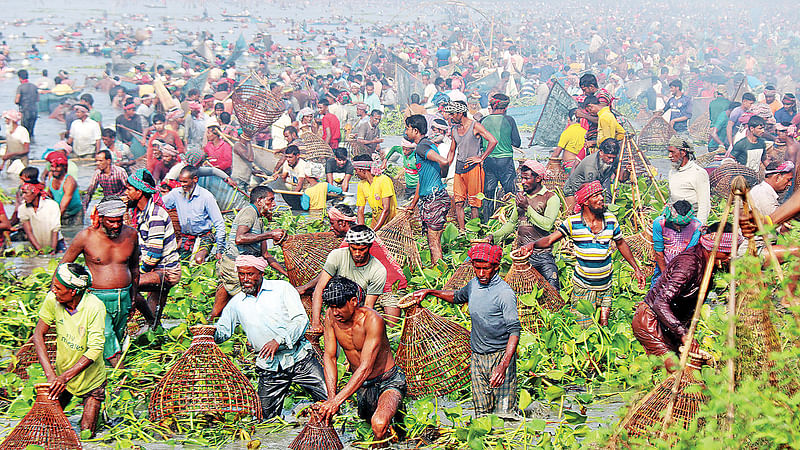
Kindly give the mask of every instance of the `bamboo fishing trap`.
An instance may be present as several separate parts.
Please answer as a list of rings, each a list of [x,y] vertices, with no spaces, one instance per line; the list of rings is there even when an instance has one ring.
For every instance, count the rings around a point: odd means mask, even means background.
[[[554,158],[550,157],[546,166],[550,176],[543,180],[542,184],[549,190],[555,192],[557,189],[562,190],[568,177],[563,167],[561,158]]]
[[[666,154],[668,143],[671,137],[677,133],[661,115],[656,115],[651,118],[643,127],[639,134],[637,143],[639,148],[644,152],[657,152],[660,154]]]
[[[233,111],[242,128],[243,137],[248,140],[256,134],[270,126],[283,114],[285,107],[284,101],[272,94],[267,84],[256,75],[252,76],[258,81],[254,83],[244,83],[236,87],[231,96]]]
[[[321,138],[316,134],[309,131],[305,131],[298,136],[302,142],[299,147],[301,152],[301,157],[307,161],[325,163],[328,159],[333,157],[333,152],[330,146]]]
[[[711,132],[711,123],[709,118],[708,109],[705,109],[704,113],[699,117],[692,119],[692,123],[689,125],[688,130],[690,137],[695,141],[705,143],[709,141]]]
[[[378,237],[390,256],[402,267],[408,266],[413,269],[415,267],[421,267],[421,260],[413,234],[411,222],[411,214],[405,210],[400,210],[392,220],[375,232]]]
[[[445,395],[468,384],[470,379],[470,332],[459,325],[434,314],[425,308],[414,304],[413,296],[409,294],[401,300],[398,306],[403,309],[407,308],[401,337],[396,356],[397,363],[406,375],[408,396],[438,395]]]
[[[534,268],[528,262],[529,255],[524,254],[518,249],[511,253],[512,265],[504,279],[514,291],[518,298],[518,312],[522,326],[531,333],[537,333],[543,323],[536,307],[526,305],[519,300],[520,296],[535,292],[539,292],[537,299],[538,304],[544,309],[551,312],[559,311],[565,304],[558,291]]]
[[[682,372],[675,372],[666,378],[640,400],[620,423],[619,428],[626,431],[629,437],[649,437],[656,438],[662,429],[665,414],[676,378]],[[699,355],[692,355],[691,361],[683,372],[673,410],[673,418],[687,430],[698,411],[709,398],[702,393],[703,384],[696,376],[695,372],[700,369],[703,361]],[[702,390],[686,389],[691,386],[699,386]]]
[[[25,381],[28,377],[27,368],[35,364],[39,364],[39,362],[32,336],[20,348],[15,355],[16,364],[13,360],[6,369],[7,372],[15,374]],[[54,327],[45,335],[45,344],[51,364],[55,365],[56,353],[56,342],[57,338]]]
[[[284,256],[284,262],[290,283],[297,287],[304,285],[319,275],[330,252],[340,247],[343,240],[332,232],[320,232],[288,235],[283,239],[278,241]]]
[[[471,260],[468,259],[459,265],[442,288],[444,290],[458,290],[464,287],[471,280],[475,277],[475,272]]]
[[[31,409],[4,440],[0,444],[0,450],[12,450],[25,449],[29,446],[39,446],[49,450],[68,450],[81,449],[81,443],[57,400],[48,399],[50,384],[46,383],[35,384],[36,397]]]
[[[710,174],[709,179],[712,194],[722,198],[727,198],[731,191],[731,184],[733,179],[738,176],[742,176],[746,182],[748,189],[758,183],[758,174],[753,170],[743,165],[733,162],[728,162],[713,170]]]
[[[342,450],[344,447],[338,435],[332,425],[323,423],[316,412],[312,411],[310,420],[290,444],[287,447],[293,450]]]
[[[149,417],[151,421],[158,422],[167,417],[176,416],[186,416],[192,413],[239,413],[243,415],[251,415],[259,419],[263,416],[259,399],[250,381],[217,346],[214,341],[215,327],[210,325],[196,325],[189,328],[193,336],[189,348],[166,373],[155,387],[150,397],[149,408]]]

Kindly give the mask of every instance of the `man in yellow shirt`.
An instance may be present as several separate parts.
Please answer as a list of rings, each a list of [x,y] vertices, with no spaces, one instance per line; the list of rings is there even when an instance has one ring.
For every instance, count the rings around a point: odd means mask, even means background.
[[[326,181],[319,181],[323,173],[323,169],[320,164],[312,163],[307,177],[306,181],[310,186],[305,189],[301,199],[301,207],[305,210],[310,211],[312,216],[322,217],[322,211],[326,208],[327,196],[328,192],[342,194],[342,188]]]
[[[374,163],[369,155],[357,155],[353,161],[354,171],[360,180],[357,187],[357,197],[356,204],[358,208],[357,224],[365,224],[365,207],[368,202],[372,212],[371,228],[376,231],[391,220],[397,213],[397,202],[393,184],[391,178],[382,174],[379,163]]]
[[[101,300],[86,291],[92,284],[90,272],[82,264],[64,263],[57,267],[50,292],[46,296],[39,313],[39,319],[33,335],[33,341],[39,361],[50,386],[50,398],[59,401],[63,409],[75,395],[83,399],[83,413],[80,423],[81,430],[88,430],[93,434],[105,395],[106,375],[103,357],[106,310]],[[55,367],[50,362],[45,344],[45,336],[52,326],[56,328],[57,344]]]
[[[577,108],[571,108],[568,113],[568,126],[561,134],[558,143],[551,156],[552,159],[562,158],[562,165],[566,173],[570,173],[573,167],[577,165],[586,155],[585,146],[585,137],[586,131],[579,123],[576,116]]]
[[[613,138],[619,141],[623,141],[625,134],[625,130],[619,123],[608,105],[602,104],[598,98],[594,96],[587,96],[585,100],[587,110],[598,115],[598,125],[597,146],[606,139]]]

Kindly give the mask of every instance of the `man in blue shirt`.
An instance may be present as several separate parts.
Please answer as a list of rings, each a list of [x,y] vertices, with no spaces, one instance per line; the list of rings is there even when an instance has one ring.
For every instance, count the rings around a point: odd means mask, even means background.
[[[435,144],[425,137],[427,133],[427,121],[424,115],[413,115],[406,118],[406,125],[405,138],[409,141],[415,143],[416,163],[419,179],[415,194],[408,208],[411,212],[419,202],[420,210],[420,217],[425,230],[430,248],[432,266],[436,264],[442,257],[441,237],[446,221],[446,217],[450,207],[450,197],[441,178],[441,170],[449,168],[455,157],[455,152],[449,152],[446,158],[440,155]]]
[[[796,100],[795,96],[791,93],[787,93],[782,97],[782,102],[783,106],[774,113],[774,117],[777,123],[792,122],[792,121],[797,113],[796,104]]]
[[[168,209],[176,209],[179,217],[181,232],[178,248],[181,259],[187,258],[193,255],[195,264],[202,264],[216,243],[218,260],[225,250],[225,223],[219,208],[212,194],[205,189],[197,185],[198,179],[197,168],[189,165],[183,168],[179,175],[180,189],[174,189],[163,197],[164,203]],[[196,245],[197,251],[193,251]]]
[[[688,120],[692,118],[691,107],[691,99],[683,94],[681,81],[676,79],[670,82],[669,86],[672,96],[668,101],[666,106],[664,112],[670,111],[669,119],[669,123],[677,133],[686,133],[688,129]]]
[[[476,415],[494,413],[515,415],[517,411],[516,350],[521,330],[515,293],[509,285],[498,276],[499,267],[502,256],[502,247],[486,243],[479,243],[472,247],[468,253],[476,276],[458,291],[445,291],[425,289],[413,293],[417,304],[429,294],[450,303],[459,304],[468,303],[471,320],[470,346],[472,351],[470,369],[472,388],[472,396]]]
[[[256,359],[256,372],[259,376],[258,393],[261,403],[263,419],[269,419],[280,414],[291,383],[297,384],[308,392],[315,402],[327,400],[323,369],[304,334],[308,326],[309,321],[298,294],[292,285],[283,280],[263,280],[263,273],[269,263],[263,258],[249,255],[240,255],[236,260],[236,266],[242,290],[232,298],[220,316],[214,338],[218,344],[230,338],[237,325],[241,325],[249,342],[255,349],[259,349]]]

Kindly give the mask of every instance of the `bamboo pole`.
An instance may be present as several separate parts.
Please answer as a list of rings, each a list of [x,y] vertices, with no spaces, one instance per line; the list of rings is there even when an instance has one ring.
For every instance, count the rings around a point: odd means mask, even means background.
[[[617,166],[616,174],[614,182],[612,186],[612,204],[614,204],[616,199],[617,194],[619,187],[619,180],[621,173],[622,159],[622,155],[620,155]]]
[[[627,137],[631,142],[636,150],[637,154],[645,167],[648,175],[655,186],[657,194],[660,200],[666,205],[667,201],[661,192],[656,183],[655,175],[652,171],[652,169],[647,163],[644,157],[643,153],[638,146],[633,138]]]
[[[683,346],[680,357],[679,368],[675,375],[674,380],[662,425],[660,436],[662,439],[666,437],[666,431],[672,421],[675,402],[677,398],[678,390],[684,374],[688,359],[689,352],[699,320],[701,308],[707,294],[711,280],[716,259],[716,252],[718,251],[725,225],[730,215],[733,201],[733,194],[730,193],[722,216],[718,226],[710,256],[706,265],[690,326],[687,335],[689,344]]]
[[[730,268],[731,279],[729,285],[729,290],[727,310],[728,316],[728,326],[726,342],[726,346],[730,349],[735,347],[736,327],[736,264],[731,261]],[[738,191],[735,200],[734,210],[733,233],[734,239],[732,240],[731,255],[736,255],[738,248],[739,222],[742,206],[742,196]],[[732,395],[735,388],[735,358],[733,352],[727,362],[727,370],[729,378],[728,391]],[[732,402],[728,404],[727,415],[727,423],[729,432],[731,432],[734,418],[735,408]]]

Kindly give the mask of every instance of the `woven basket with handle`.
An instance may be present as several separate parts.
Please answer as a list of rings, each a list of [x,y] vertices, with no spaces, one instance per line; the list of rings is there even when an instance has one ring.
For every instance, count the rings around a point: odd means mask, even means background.
[[[267,86],[262,83],[244,83],[236,88],[231,96],[233,111],[242,128],[242,132],[246,139],[250,139],[257,133],[272,125],[284,113],[285,105],[283,101],[272,94]]]
[[[430,312],[424,307],[413,305],[413,298],[409,294],[398,304],[402,308],[407,308],[401,339],[396,355],[396,361],[406,375],[408,395],[412,396],[437,395],[445,395],[467,385],[470,379],[469,373],[471,352],[470,345],[470,332],[461,326]]]
[[[81,449],[81,443],[57,400],[48,399],[50,385],[46,383],[35,384],[36,395],[34,403],[31,409],[16,426],[0,445],[0,450],[10,450],[25,449],[29,446],[40,446],[50,450],[68,450]]]
[[[14,373],[24,380],[28,380],[27,368],[35,364],[39,364],[38,358],[33,341],[31,336],[20,348],[15,355],[16,364],[12,361],[7,368],[7,372]],[[51,364],[55,365],[56,353],[56,341],[57,337],[54,328],[52,328],[45,336],[45,343],[47,351]]]
[[[560,310],[565,304],[558,291],[535,269],[528,263],[528,256],[519,250],[511,252],[512,265],[504,279],[514,291],[518,297],[540,290],[540,294],[537,299],[540,306],[546,310],[553,312]],[[536,308],[528,306],[518,300],[518,312],[522,326],[532,333],[536,333],[543,324]]]
[[[186,416],[192,413],[239,413],[253,416],[260,419],[262,415],[259,399],[251,382],[214,342],[215,327],[210,325],[196,325],[189,328],[193,336],[189,348],[166,373],[155,387],[151,395],[149,405],[149,419],[155,423],[170,416]]]

